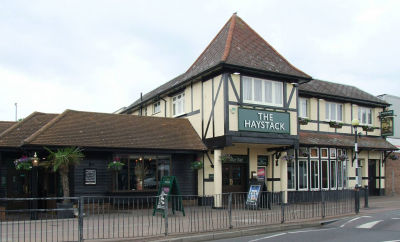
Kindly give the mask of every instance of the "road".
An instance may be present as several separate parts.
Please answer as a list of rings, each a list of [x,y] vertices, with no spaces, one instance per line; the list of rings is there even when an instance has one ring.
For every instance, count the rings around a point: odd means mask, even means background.
[[[215,241],[222,242],[287,242],[292,241],[296,242],[301,241],[314,242],[312,241],[321,242],[345,242],[349,241],[354,242],[400,242],[400,210],[395,210],[393,211],[380,213],[341,220],[336,222],[319,228],[298,230],[283,232],[265,234],[220,240]]]

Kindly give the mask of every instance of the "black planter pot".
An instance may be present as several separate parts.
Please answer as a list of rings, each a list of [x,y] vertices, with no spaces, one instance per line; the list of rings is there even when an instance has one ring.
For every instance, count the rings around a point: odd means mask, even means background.
[[[64,209],[66,210],[57,211],[57,218],[59,219],[74,218],[73,203],[57,203],[57,209]]]

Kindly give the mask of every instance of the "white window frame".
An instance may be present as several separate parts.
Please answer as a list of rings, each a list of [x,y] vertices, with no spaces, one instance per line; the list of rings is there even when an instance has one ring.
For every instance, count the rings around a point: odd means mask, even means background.
[[[325,110],[326,112],[326,121],[334,121],[343,122],[343,112],[344,114],[343,106],[344,108],[343,104],[331,102],[326,102]],[[335,105],[335,116],[332,115],[331,110],[333,105]],[[341,107],[341,115],[340,113],[341,119],[338,118],[339,111],[338,107]]]
[[[310,190],[319,190],[320,184],[319,186],[320,180],[320,175],[319,160],[313,159],[311,160],[310,161]],[[313,163],[316,164],[316,176],[315,174],[313,178],[312,176],[312,168],[311,168]],[[316,187],[314,188],[312,188],[312,180],[316,181]]]
[[[299,98],[299,117],[306,118],[308,118],[309,111],[308,113],[309,106],[308,108],[309,103],[308,99],[304,98]],[[303,104],[305,101],[305,111],[303,108]]]
[[[283,86],[285,83],[258,78],[254,78],[246,76],[243,76],[242,80],[243,84],[242,97],[243,95],[243,101],[247,103],[251,103],[264,105],[273,106],[283,107]],[[250,99],[246,99],[245,91],[246,85],[245,86],[245,81],[250,81],[251,83],[251,95]],[[269,84],[272,86],[271,97],[271,102],[266,101],[266,96],[265,89],[267,84]],[[255,100],[255,92],[261,90],[261,101]],[[259,88],[255,88],[255,81],[261,81],[261,89]],[[278,96],[276,95],[279,91],[280,95],[280,99],[277,103]]]
[[[287,190],[291,191],[292,190],[296,190],[296,170],[297,172],[296,166],[296,162],[292,161],[294,162],[290,162],[293,166],[293,170],[294,169],[292,173],[292,179],[291,179],[293,182],[293,188],[290,189],[287,187]],[[289,178],[288,181],[287,185],[288,187],[289,185]],[[287,162],[287,166],[289,163],[289,162]]]
[[[179,116],[185,114],[185,93],[183,92],[184,93],[180,93],[172,97],[172,111],[173,117]],[[180,108],[181,108],[181,112],[178,112],[179,108],[179,105],[181,105]],[[176,113],[173,112],[177,111],[176,112]]]
[[[327,186],[326,188],[322,187],[323,185],[323,180],[322,182],[323,176],[324,175],[322,169],[323,165],[321,168],[321,173],[320,178],[321,184],[320,182],[321,186],[321,190],[329,190],[330,186],[330,164],[329,160],[322,160],[321,162],[321,166],[323,162],[326,162],[327,168],[326,174],[325,174],[327,177]]]
[[[336,154],[337,150],[336,148],[330,148],[330,159],[336,159],[337,155],[337,152]]]
[[[329,181],[329,185],[331,190],[337,190],[338,184],[337,167],[337,161],[335,160],[329,160],[329,165],[330,177],[331,179]],[[334,185],[336,186],[332,187],[331,181],[332,183],[332,176],[331,178],[332,172],[332,168],[331,164],[334,163],[335,165],[335,169],[334,173],[335,177],[335,183]]]
[[[358,107],[358,119],[360,124],[363,125],[373,125],[373,110],[372,108],[362,107]],[[366,113],[365,120],[364,119],[363,121],[362,114],[365,110]],[[368,120],[368,110],[370,113],[370,120]]]
[[[328,148],[321,148],[321,158],[329,159],[327,158],[329,158],[329,155]],[[326,150],[326,156],[323,156],[323,154],[322,150]]]
[[[298,160],[297,171],[298,176],[297,183],[298,181],[299,190],[308,190],[308,178],[309,180],[308,171],[308,160],[304,159],[300,159]],[[306,171],[302,178],[305,182],[305,186],[304,188],[300,188],[300,170],[299,165],[300,167],[300,162],[304,163],[306,165],[305,170]]]
[[[153,104],[153,113],[156,114],[160,112],[161,112],[161,108],[160,101],[159,101]]]

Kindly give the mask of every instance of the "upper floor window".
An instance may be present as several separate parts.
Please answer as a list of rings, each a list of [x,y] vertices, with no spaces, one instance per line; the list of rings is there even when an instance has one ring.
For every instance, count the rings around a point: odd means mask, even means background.
[[[299,117],[308,118],[308,99],[302,98],[300,98],[299,101]]]
[[[154,103],[154,114],[160,112],[161,111],[160,102],[161,101]]]
[[[329,102],[326,102],[326,118],[327,120],[338,121],[343,121],[343,105],[341,104]]]
[[[177,95],[172,98],[172,106],[173,116],[176,116],[181,115],[185,113],[185,94],[183,93]]]
[[[360,124],[372,125],[372,110],[371,108],[359,107],[358,108],[358,117]]]
[[[283,82],[277,82],[273,81],[254,78],[248,77],[243,77],[243,100],[246,102],[256,103],[274,106],[283,106]]]

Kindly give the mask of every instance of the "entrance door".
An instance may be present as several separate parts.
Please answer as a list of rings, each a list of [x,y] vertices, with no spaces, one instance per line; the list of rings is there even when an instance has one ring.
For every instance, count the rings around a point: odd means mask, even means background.
[[[29,172],[27,171],[17,170],[13,170],[9,169],[8,173],[7,186],[7,198],[28,198],[29,196]],[[28,209],[29,203],[29,201],[11,201],[13,202],[8,202],[7,206],[9,210],[18,209]]]
[[[378,191],[376,183],[377,183],[376,180],[377,175],[376,174],[376,160],[369,160],[368,163],[368,179],[369,195],[372,196],[378,195]]]
[[[245,192],[245,187],[246,189],[245,183],[246,179],[245,178],[245,174],[247,174],[246,168],[246,164],[223,164],[222,167],[222,192],[224,193],[239,192]]]
[[[47,171],[43,169],[39,171],[39,197],[55,197],[57,196],[56,192],[57,178],[57,173]],[[48,209],[55,209],[56,207],[56,200],[43,200],[40,204],[39,208]]]

